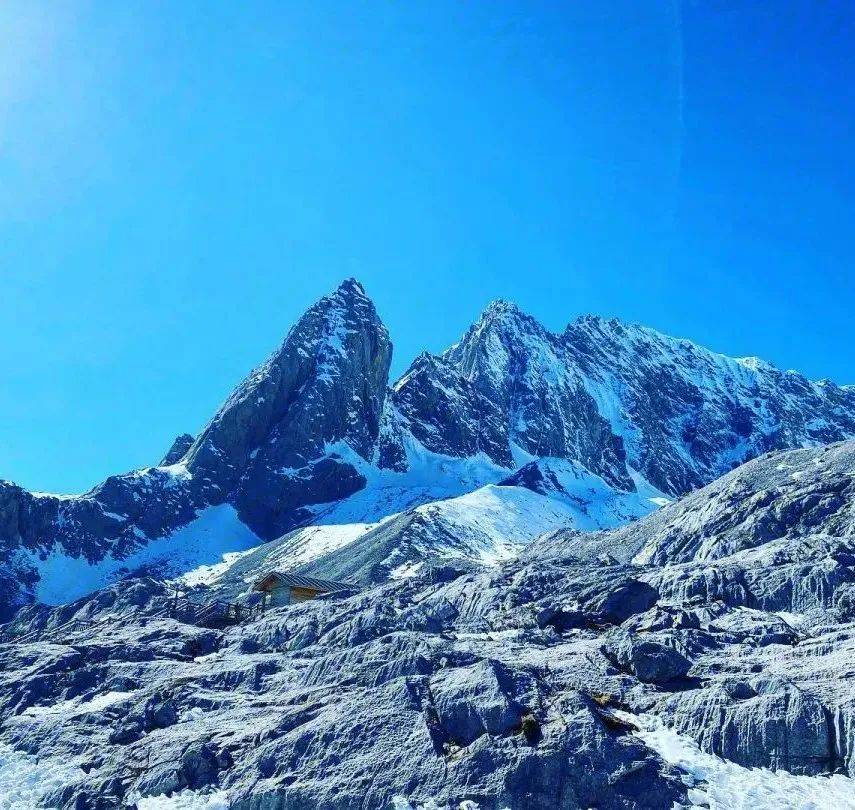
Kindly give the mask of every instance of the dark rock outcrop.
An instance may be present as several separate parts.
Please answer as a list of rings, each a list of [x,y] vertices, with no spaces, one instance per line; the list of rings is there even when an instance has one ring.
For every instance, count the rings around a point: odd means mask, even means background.
[[[366,463],[371,460],[379,432],[392,349],[387,332],[359,283],[351,279],[311,308],[291,330],[279,350],[240,385],[206,427],[187,454],[186,465],[200,485],[227,494],[245,520],[260,536],[273,536],[301,521],[300,507],[341,499],[364,486],[364,480],[347,456],[351,453]]]
[[[194,437],[190,434],[184,433],[176,437],[166,454],[161,460],[158,466],[167,466],[175,464],[181,460],[192,446],[194,442]]]
[[[647,635],[640,637],[633,633],[619,633],[612,636],[604,647],[604,652],[608,658],[620,668],[634,675],[641,681],[646,683],[663,684],[685,676],[691,667],[691,663],[682,653],[662,640]]]

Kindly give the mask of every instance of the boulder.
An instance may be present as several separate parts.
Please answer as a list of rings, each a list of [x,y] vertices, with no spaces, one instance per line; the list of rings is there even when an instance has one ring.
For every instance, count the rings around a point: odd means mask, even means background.
[[[623,671],[633,674],[644,683],[663,684],[685,676],[691,667],[691,662],[680,652],[662,640],[644,635],[622,633],[614,636],[604,645],[603,651],[608,658]]]

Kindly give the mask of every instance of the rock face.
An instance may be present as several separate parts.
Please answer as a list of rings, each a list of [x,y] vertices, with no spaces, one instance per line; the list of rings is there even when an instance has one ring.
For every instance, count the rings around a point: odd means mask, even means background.
[[[504,467],[514,466],[508,436],[508,418],[502,405],[481,392],[474,383],[462,375],[456,366],[442,358],[423,353],[392,389],[391,400],[405,431],[410,434],[425,447],[438,454],[463,457],[484,453],[498,465]]]
[[[387,332],[359,283],[348,279],[334,293],[311,308],[291,330],[280,349],[240,385],[207,426],[187,454],[186,464],[193,476],[218,490],[226,489],[245,521],[263,536],[272,536],[298,521],[293,512],[311,504],[341,499],[364,486],[364,478],[330,447],[340,444],[366,461],[371,459],[379,432],[392,349]]]
[[[566,579],[558,568],[527,568],[509,591],[502,576],[440,574],[388,584],[346,600],[329,600],[271,612],[251,624],[215,633],[163,615],[171,595],[158,583],[144,579],[62,608],[25,607],[5,635],[24,634],[25,641],[0,643],[0,698],[3,744],[39,751],[40,762],[63,770],[62,785],[46,786],[38,802],[61,809],[95,805],[106,809],[188,789],[220,791],[231,808],[387,808],[395,799],[455,806],[467,800],[483,808],[666,808],[686,796],[679,776],[629,734],[610,725],[588,690],[586,650],[594,649],[542,631],[532,622],[532,606],[549,594],[569,598],[581,590],[591,598],[618,585],[626,575],[616,568],[594,583],[580,571]],[[607,677],[608,661],[601,656],[593,661],[594,678]],[[21,679],[22,667],[51,675]],[[508,627],[500,641],[492,640],[493,627]],[[513,606],[499,619],[505,599]]]
[[[35,496],[11,484],[0,483],[0,547],[8,561],[0,578],[0,617],[9,616],[17,606],[33,598],[32,586],[40,580],[40,559],[55,552],[95,564],[108,557],[121,559],[142,546],[192,522],[204,507],[226,503],[234,506],[242,522],[261,538],[271,538],[310,517],[307,507],[344,498],[365,485],[365,479],[343,455],[370,460],[377,442],[392,348],[387,332],[358,282],[349,280],[310,309],[290,332],[280,348],[241,384],[195,441],[181,435],[163,460],[163,466],[113,477],[81,497]]]
[[[519,448],[530,457],[555,457],[575,460],[617,488],[633,490],[633,484],[625,465],[625,451],[622,442],[585,388],[583,379],[569,359],[560,338],[550,333],[514,305],[500,301],[489,307],[478,322],[445,356],[482,395],[496,404],[506,416],[509,443]]]
[[[495,302],[452,348],[439,357],[422,354],[396,384],[387,387],[392,348],[387,331],[359,283],[351,279],[309,309],[274,354],[239,386],[196,439],[179,435],[159,466],[112,477],[84,495],[72,497],[30,493],[13,484],[0,481],[0,619],[32,600],[64,601],[62,571],[74,569],[78,584],[94,572],[91,587],[134,571],[215,562],[223,551],[243,551],[249,541],[226,546],[223,536],[269,541],[303,525],[370,523],[435,500],[462,495],[499,482],[542,494],[544,510],[554,509],[554,501],[574,506],[566,524],[585,529],[611,527],[639,518],[655,506],[709,482],[739,463],[769,450],[855,437],[855,389],[808,381],[755,360],[733,360],[641,327],[586,316],[555,335],[510,303]],[[373,569],[382,577],[404,563],[437,562],[455,550],[455,540],[440,532],[407,545],[408,553],[394,566],[363,545],[359,577]],[[231,521],[207,547],[199,542],[199,522],[211,508],[224,508]],[[469,562],[479,562],[480,541],[458,545]],[[180,537],[186,537],[193,553],[175,554]],[[393,552],[388,531],[377,539]],[[327,567],[341,569],[341,559],[330,559]]]
[[[194,442],[194,437],[187,432],[176,437],[170,448],[158,466],[169,466],[180,462]]]
[[[607,554],[611,561],[631,562],[661,597],[658,606],[635,615],[609,634],[603,650],[620,670],[661,686],[664,678],[688,676],[688,683],[653,701],[658,711],[679,730],[695,737],[703,748],[747,766],[781,768],[799,774],[827,773],[839,768],[855,774],[855,693],[848,658],[852,655],[855,581],[855,526],[853,522],[855,443],[847,442],[818,448],[769,454],[744,465],[710,485],[632,525],[607,533],[555,532],[541,538],[525,552],[533,558],[558,560]],[[651,708],[639,690],[631,701],[639,710]],[[675,670],[659,666],[672,657],[680,666]]]
[[[855,534],[855,442],[843,442],[820,448],[797,450],[756,459],[660,511],[645,522],[627,526],[612,535],[611,553],[643,562],[675,563],[723,560],[753,550],[759,555],[770,542],[816,542],[821,536],[848,537]]]
[[[664,493],[679,495],[710,482],[745,461],[772,450],[824,444],[855,436],[855,387],[840,387],[828,381],[813,383],[794,371],[783,372],[756,358],[733,359],[709,351],[686,340],[678,340],[643,327],[586,315],[570,324],[560,338],[594,399],[616,416],[612,424],[624,442],[628,463]]]
[[[665,642],[648,637],[640,638],[635,633],[618,633],[604,645],[604,652],[616,666],[635,676],[644,683],[665,684],[685,676],[691,667],[691,662],[683,655]]]
[[[608,532],[553,531],[540,537],[519,555],[491,568],[462,569],[448,564],[365,588],[360,593],[271,609],[242,624],[214,630],[192,622],[195,613],[173,608],[173,590],[152,579],[128,580],[61,608],[30,604],[0,630],[0,744],[5,760],[62,775],[39,786],[31,806],[115,808],[186,790],[202,791],[234,809],[379,807],[474,802],[481,808],[658,808],[689,804],[690,779],[653,753],[620,710],[657,716],[707,750],[745,766],[781,769],[804,775],[855,773],[855,598],[855,542],[850,495],[839,501],[855,469],[855,441],[822,448],[769,454],[628,527]],[[190,595],[197,600],[234,599],[251,571],[249,554],[232,571]]]

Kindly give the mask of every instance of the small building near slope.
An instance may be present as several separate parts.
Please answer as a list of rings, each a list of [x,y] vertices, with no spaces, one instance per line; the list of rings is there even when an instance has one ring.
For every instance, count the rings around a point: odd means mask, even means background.
[[[358,589],[349,583],[323,579],[290,572],[271,571],[255,583],[253,590],[262,593],[264,607],[274,607],[288,605],[313,599],[322,594],[335,593],[352,593]]]

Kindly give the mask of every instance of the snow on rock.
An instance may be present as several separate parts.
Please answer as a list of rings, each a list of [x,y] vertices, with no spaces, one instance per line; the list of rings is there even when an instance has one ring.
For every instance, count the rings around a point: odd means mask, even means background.
[[[630,470],[634,486],[629,492],[609,486],[604,479],[591,473],[579,463],[562,459],[545,458],[530,462],[500,483],[505,486],[521,486],[571,506],[574,514],[567,527],[587,531],[618,527],[644,516],[670,501],[635,472]]]
[[[40,802],[46,794],[60,789],[84,775],[77,762],[71,757],[48,757],[42,758],[24,753],[14,749],[4,743],[0,743],[0,810],[30,810],[45,806]]]
[[[639,326],[587,316],[555,334],[508,302],[493,302],[458,342],[441,356],[422,354],[390,389],[388,376],[392,347],[386,328],[360,283],[350,278],[307,310],[271,357],[248,375],[194,440],[188,433],[178,437],[159,465],[113,477],[77,497],[36,494],[0,481],[0,619],[9,619],[20,606],[36,600],[55,602],[76,597],[150,560],[143,547],[173,548],[173,575],[250,548],[242,532],[212,542],[216,555],[180,551],[174,537],[193,546],[194,531],[183,532],[210,508],[234,508],[241,523],[262,542],[274,540],[303,525],[372,524],[427,503],[462,495],[506,479],[533,463],[552,491],[538,493],[576,505],[570,525],[579,529],[603,528],[633,520],[770,449],[816,445],[855,436],[855,388],[811,381],[754,359],[732,359]],[[196,585],[218,577],[236,560],[231,556],[221,567],[197,574]],[[398,558],[392,569],[414,562]]]
[[[154,796],[141,798],[136,801],[137,810],[228,810],[232,806],[227,793],[223,791],[217,791],[205,793],[191,790],[184,790],[168,796]]]
[[[628,464],[666,494],[678,495],[708,483],[739,464],[771,450],[816,445],[855,437],[855,387],[811,382],[796,372],[782,371],[763,361],[729,358],[686,340],[670,337],[646,327],[593,316],[583,316],[570,323],[560,338],[571,364],[582,374],[584,385],[615,432],[622,438]]]
[[[132,692],[114,691],[96,695],[86,700],[74,699],[42,706],[29,706],[20,717],[40,718],[47,716],[68,717],[100,711],[124,700],[131,696]]]
[[[566,519],[573,502],[558,497],[545,466],[528,486],[489,485],[462,496],[405,510],[311,563],[338,558],[342,574],[367,583],[360,591],[269,609],[241,623],[215,630],[169,616],[172,588],[150,577],[126,581],[62,607],[26,606],[0,632],[0,778],[19,807],[93,807],[113,790],[116,806],[199,807],[225,800],[231,810],[286,806],[338,810],[343,807],[457,807],[469,800],[484,810],[554,810],[555,806],[627,808],[852,808],[855,761],[855,542],[851,510],[854,443],[768,455],[692,498],[690,516],[679,501],[641,519],[630,529],[542,534],[511,559],[501,560],[500,546],[533,530],[532,523]],[[208,588],[212,599],[246,588],[247,562],[259,549],[239,559]],[[633,560],[651,538],[658,556]],[[487,552],[497,559],[489,568],[475,563]]]
[[[232,505],[225,504],[201,510],[195,520],[166,536],[152,541],[123,558],[108,556],[91,563],[84,558],[71,556],[56,547],[44,560],[29,552],[24,552],[28,564],[39,573],[35,594],[39,602],[52,605],[67,603],[134,572],[155,572],[161,576],[173,576],[202,565],[209,565],[219,560],[224,553],[258,546],[261,541],[241,521]]]
[[[488,484],[464,495],[421,505],[389,518],[340,549],[311,561],[303,570],[316,575],[365,583],[378,581],[387,576],[404,577],[428,565],[494,566],[514,557],[537,536],[566,527],[583,529],[606,528],[647,513],[655,507],[637,493],[616,493],[600,479],[589,474],[571,491],[546,495],[524,486]]]
[[[397,796],[392,798],[391,810],[479,810],[479,804],[470,800],[465,800],[456,805],[454,809],[448,804],[439,804],[433,799],[423,802],[417,802],[413,804],[405,798],[400,796]]]
[[[779,810],[784,807],[793,810],[855,810],[855,779],[837,774],[826,776],[798,776],[781,770],[773,771],[763,768],[747,768],[702,751],[692,739],[667,728],[659,718],[648,715],[637,716],[624,712],[615,712],[619,716],[641,728],[633,734],[662,757],[664,761],[677,767],[687,777],[689,808],[703,810]]]

